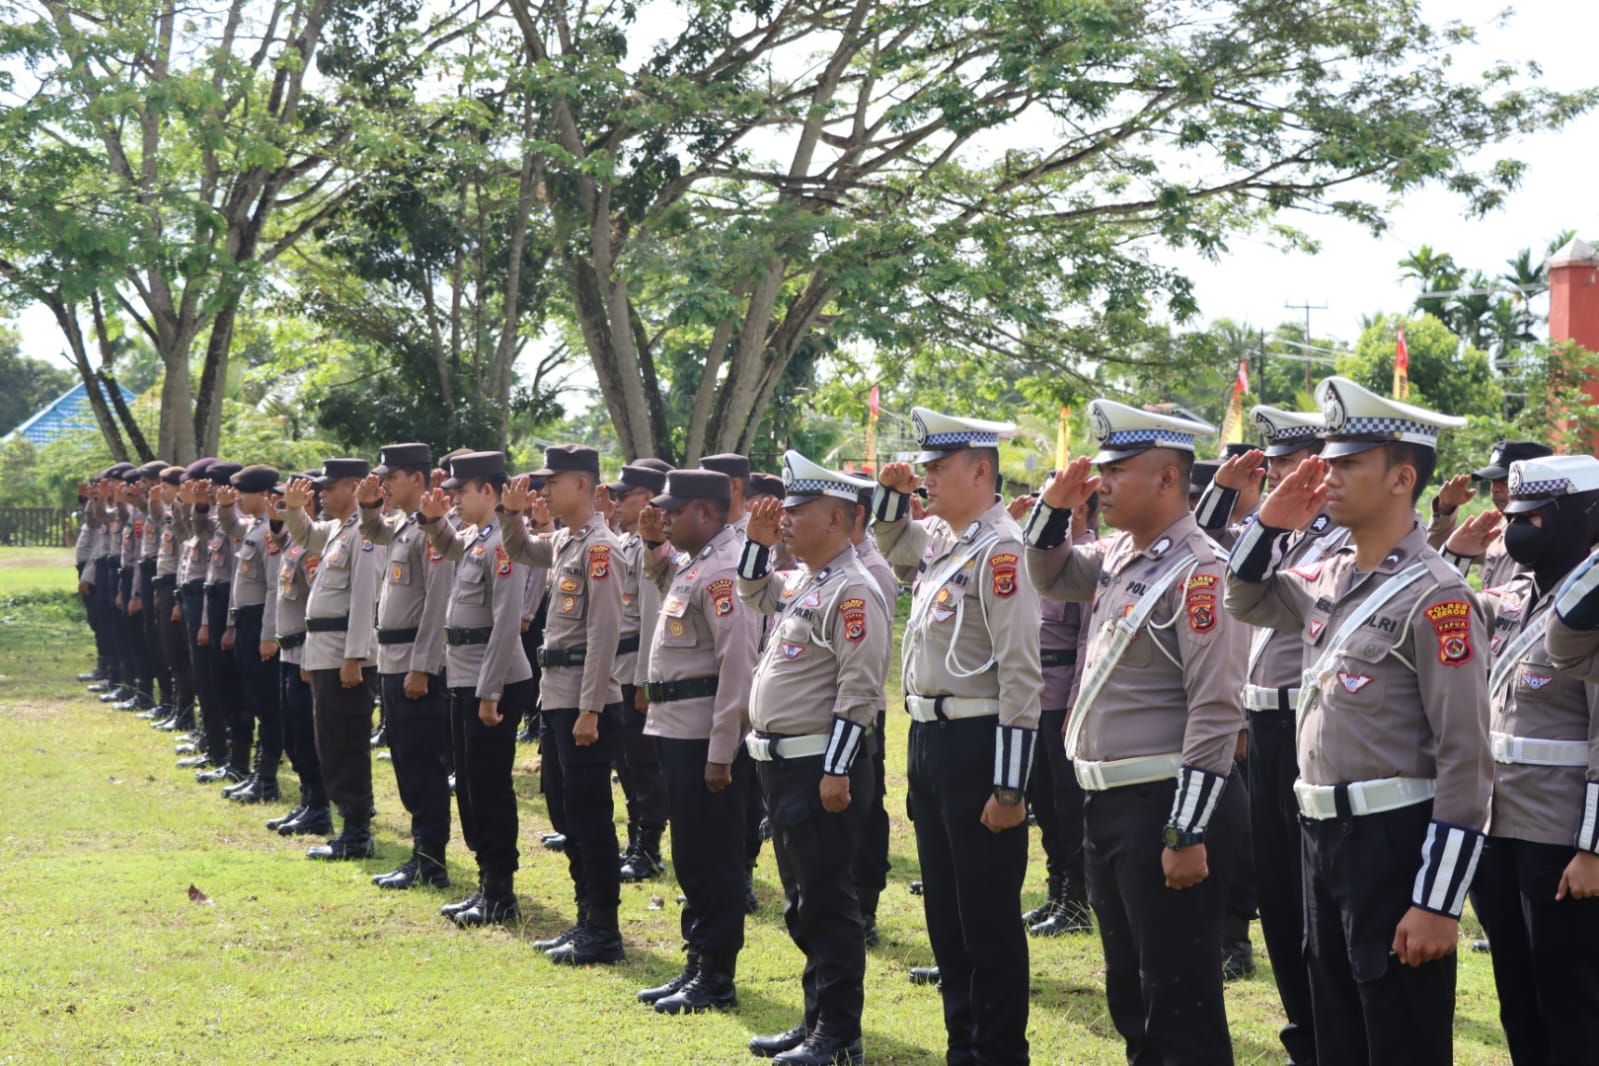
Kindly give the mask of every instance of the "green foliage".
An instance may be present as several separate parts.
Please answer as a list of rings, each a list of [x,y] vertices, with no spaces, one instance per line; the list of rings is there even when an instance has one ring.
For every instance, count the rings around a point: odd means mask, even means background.
[[[0,387],[0,436],[6,434],[45,405],[72,387],[77,379],[70,371],[20,354],[17,334],[12,330],[0,329]]]

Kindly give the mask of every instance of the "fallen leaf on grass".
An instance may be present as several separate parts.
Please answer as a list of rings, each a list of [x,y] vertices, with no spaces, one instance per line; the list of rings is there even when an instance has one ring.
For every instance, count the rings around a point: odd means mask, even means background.
[[[203,905],[214,905],[214,901],[207,896],[192,883],[188,889],[188,897],[191,902]]]
[[[648,906],[648,910],[653,911],[658,911],[664,909],[664,898],[658,895],[652,895]]]

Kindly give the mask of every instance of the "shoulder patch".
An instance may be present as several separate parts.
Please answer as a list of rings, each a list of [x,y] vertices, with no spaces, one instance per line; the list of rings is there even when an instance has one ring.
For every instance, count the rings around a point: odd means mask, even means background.
[[[428,558],[431,563],[435,563],[444,562],[445,556],[435,547],[429,542],[428,549]]]
[[[362,538],[361,549],[364,552],[370,552],[374,550],[374,544],[371,540]]]
[[[1194,574],[1188,580],[1185,598],[1185,602],[1190,630],[1195,633],[1208,633],[1215,629],[1217,623],[1216,602],[1216,593],[1217,577],[1209,574]]]
[[[593,545],[588,548],[588,575],[591,580],[604,580],[609,576],[611,547],[607,545]]]
[[[1473,654],[1470,637],[1470,623],[1471,605],[1465,601],[1453,600],[1437,603],[1425,609],[1424,615],[1432,626],[1439,641],[1438,654],[1439,661],[1445,665],[1459,667],[1472,660]]]
[[[502,544],[495,544],[496,573],[502,578],[510,576],[513,571],[512,564],[505,549]]]
[[[734,611],[734,581],[728,577],[709,582],[706,586],[706,591],[712,602],[714,614],[718,617],[726,617]]]
[[[852,643],[858,643],[864,640],[867,634],[865,603],[864,598],[853,597],[844,599],[837,608],[843,620],[845,640]]]
[[[1009,552],[992,554],[988,560],[991,571],[992,592],[1000,598],[1009,598],[1017,592],[1018,555]]]

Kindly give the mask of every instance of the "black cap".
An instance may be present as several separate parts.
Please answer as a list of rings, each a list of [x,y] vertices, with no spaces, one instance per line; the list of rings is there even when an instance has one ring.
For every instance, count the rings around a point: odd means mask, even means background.
[[[325,461],[322,468],[322,474],[317,487],[324,488],[339,480],[350,478],[364,479],[371,471],[370,465],[366,460],[354,458],[333,458]]]
[[[387,444],[380,449],[379,464],[370,472],[381,477],[397,469],[417,469],[425,471],[432,467],[432,455],[430,446],[424,443]]]
[[[1224,445],[1223,458],[1231,458],[1246,454],[1251,451],[1260,450],[1259,446],[1251,443],[1237,442],[1230,442]]]
[[[647,489],[653,497],[665,491],[668,477],[667,473],[641,464],[629,464],[621,469],[618,480],[606,485],[613,495],[618,497],[636,489]]]
[[[518,478],[528,478],[528,489],[535,492],[540,490],[544,487],[546,479],[535,471],[527,471],[514,476]]]
[[[1471,473],[1472,479],[1490,481],[1508,479],[1511,464],[1515,462],[1546,457],[1553,455],[1553,449],[1545,445],[1531,441],[1500,441],[1493,446],[1488,465]]]
[[[651,457],[642,457],[627,465],[653,470],[664,474],[669,473],[676,468],[672,464],[662,459]]]
[[[138,468],[139,475],[143,478],[153,480],[158,479],[169,464],[162,460],[156,459],[146,463]]]
[[[211,465],[219,461],[215,458],[208,457],[197,460],[186,466],[182,481],[194,481],[207,480],[207,473]]]
[[[505,454],[498,451],[470,452],[457,456],[450,461],[451,476],[441,486],[447,489],[459,489],[469,480],[478,479],[497,484],[503,483],[506,479]]]
[[[663,510],[676,510],[695,500],[709,500],[715,502],[729,503],[731,498],[731,479],[725,473],[709,470],[675,470],[668,475],[667,485],[664,493],[652,499],[652,505]]]
[[[227,485],[231,483],[232,476],[244,469],[242,464],[218,460],[211,465],[206,472],[206,478],[214,484],[219,485]]]
[[[1192,465],[1190,477],[1189,495],[1195,495],[1202,494],[1211,484],[1220,465],[1220,460],[1197,460]]]
[[[275,467],[257,464],[245,467],[232,475],[231,480],[232,486],[241,492],[270,492],[278,485],[279,473]]]
[[[135,484],[141,480],[142,475],[139,469],[130,467],[119,475],[121,480],[125,483],[130,485]]]
[[[760,472],[750,474],[750,496],[769,496],[781,499],[787,495],[782,477],[778,475]]]
[[[534,476],[548,478],[560,473],[571,472],[589,473],[597,482],[599,478],[599,456],[596,449],[585,445],[569,444],[567,445],[553,445],[545,449],[545,467],[533,472]]]
[[[162,482],[173,485],[180,485],[184,478],[185,468],[177,466],[166,466],[159,476]]]
[[[311,481],[314,487],[321,487],[317,484],[320,480],[322,475],[321,469],[313,469],[300,472],[290,472],[285,479],[286,483],[291,484],[297,481],[306,480]]]
[[[700,469],[722,473],[730,478],[744,480],[750,478],[752,466],[748,457],[734,453],[725,453],[703,457],[698,463]]]

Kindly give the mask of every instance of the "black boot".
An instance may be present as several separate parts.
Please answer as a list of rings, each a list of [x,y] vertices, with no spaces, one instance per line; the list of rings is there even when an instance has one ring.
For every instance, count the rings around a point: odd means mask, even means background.
[[[587,927],[587,920],[586,911],[580,906],[578,911],[576,924],[550,938],[542,939],[533,941],[531,946],[534,950],[546,953],[551,950],[562,947],[575,939]]]
[[[247,778],[245,772],[227,765],[223,765],[207,770],[197,771],[195,780],[199,783],[241,783]]]
[[[1092,913],[1083,886],[1071,881],[1063,881],[1052,911],[1046,918],[1029,927],[1030,935],[1048,937],[1079,933],[1089,933],[1093,931]]]
[[[881,939],[877,926],[877,914],[879,894],[876,889],[858,889],[859,900],[862,917],[865,943],[868,948],[878,947]]]
[[[481,904],[483,896],[482,889],[482,876],[480,872],[476,888],[470,895],[461,900],[442,905],[439,910],[441,916],[452,918],[455,914],[463,912]]]
[[[541,834],[541,843],[546,849],[560,852],[564,852],[566,844],[566,837],[563,833],[551,833]]]
[[[1064,876],[1056,872],[1050,872],[1047,884],[1047,898],[1038,906],[1027,911],[1022,914],[1022,920],[1025,925],[1031,926],[1041,922],[1050,917],[1060,897]]]
[[[750,1039],[748,1046],[751,1053],[758,1057],[769,1058],[801,1046],[808,1036],[808,1028],[802,1023],[782,1033],[767,1035],[758,1035]]]
[[[775,1055],[772,1062],[786,1066],[851,1066],[864,1062],[865,1058],[860,1039],[844,1040],[828,1035],[822,1027],[810,1031],[803,1044]]]
[[[702,951],[697,974],[678,991],[655,1002],[654,1011],[665,1014],[698,1013],[713,1009],[737,1008],[737,999],[734,981],[737,953],[724,949],[707,949]]]
[[[753,879],[756,863],[751,862],[747,864],[745,900],[745,908],[747,913],[754,914],[759,910],[759,902],[754,889]]]
[[[620,852],[618,857],[619,865],[624,865],[632,856],[637,845],[638,831],[637,819],[629,818],[627,828],[627,842],[624,850]]]
[[[295,821],[306,811],[307,790],[302,786],[298,804],[287,813],[266,821],[266,829],[278,831],[284,824]]]
[[[514,874],[494,875],[484,873],[482,880],[482,898],[475,906],[452,914],[451,919],[459,929],[492,924],[507,924],[521,921],[521,914],[514,890]]]
[[[1222,961],[1224,981],[1230,982],[1251,977],[1255,974],[1252,946],[1249,936],[1249,917],[1229,914],[1224,917]]]
[[[657,827],[640,826],[632,844],[631,853],[623,863],[619,872],[622,882],[637,882],[659,877],[664,871],[660,850],[662,829]]]
[[[387,873],[373,876],[373,883],[382,889],[407,890],[418,884],[430,887],[446,888],[450,884],[447,872],[442,859],[443,847],[425,847],[419,844],[413,851],[412,856],[398,868]]]
[[[307,859],[335,861],[375,858],[375,843],[370,832],[370,823],[366,821],[355,821],[347,817],[341,832],[325,844],[308,849],[306,855]]]
[[[224,787],[222,794],[225,798],[234,798],[236,794],[244,792],[253,787],[257,779],[257,771],[251,771],[243,780]]]
[[[280,790],[277,777],[278,763],[276,759],[263,758],[257,754],[258,763],[256,773],[253,780],[247,788],[234,791],[229,798],[237,802],[248,804],[279,801]]]
[[[208,766],[210,762],[209,758],[201,750],[195,753],[178,759],[176,764],[179,768],[190,769],[195,769]]]
[[[909,978],[912,984],[919,985],[928,985],[939,986],[941,979],[940,969],[936,966],[929,967],[912,967],[909,972]]]
[[[625,961],[625,950],[613,915],[609,919],[587,924],[567,943],[545,952],[546,957],[556,964],[567,965],[609,964]]]
[[[645,1004],[654,1004],[678,992],[693,981],[699,970],[700,954],[691,948],[687,953],[684,969],[662,985],[641,990],[637,995],[638,1001]]]

